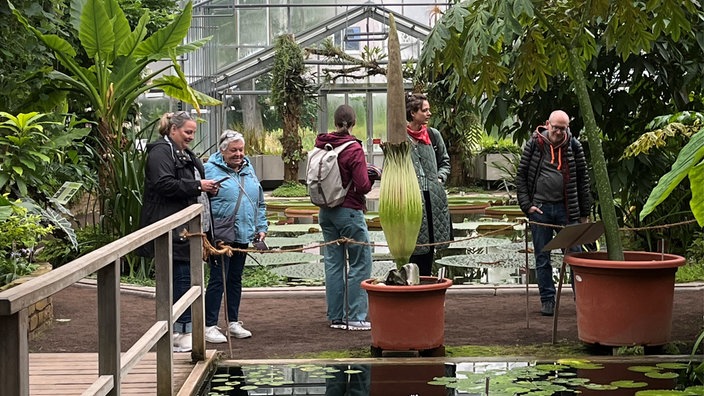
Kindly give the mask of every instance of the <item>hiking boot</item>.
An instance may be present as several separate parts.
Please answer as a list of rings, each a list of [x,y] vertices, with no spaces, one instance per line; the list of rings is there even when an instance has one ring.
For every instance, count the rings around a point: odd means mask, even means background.
[[[173,344],[172,348],[173,352],[190,352],[192,349],[192,333],[174,333],[173,340]]]
[[[541,311],[541,315],[546,316],[552,316],[554,315],[555,303],[552,299],[548,301],[544,301],[542,302]]]
[[[241,339],[244,338],[248,338],[252,336],[251,332],[243,328],[242,323],[243,325],[242,321],[239,321],[235,322],[230,322],[229,325],[229,330],[230,336]]]
[[[223,343],[227,342],[227,338],[220,332],[220,328],[217,326],[208,326],[205,330],[205,340],[210,343]]]
[[[367,331],[371,330],[371,323],[367,321],[349,321],[348,324],[348,330],[359,331]]]

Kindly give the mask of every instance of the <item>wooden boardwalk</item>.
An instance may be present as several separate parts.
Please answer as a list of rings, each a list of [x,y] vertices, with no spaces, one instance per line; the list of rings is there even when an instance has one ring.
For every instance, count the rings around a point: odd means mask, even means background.
[[[98,377],[98,353],[32,353],[29,355],[30,373],[30,395],[81,395]],[[208,350],[204,361],[192,363],[190,353],[174,353],[173,358],[173,378],[175,390],[172,394],[177,395],[192,395],[198,390],[202,381],[212,368],[212,364],[217,354],[215,350]],[[121,395],[156,395],[156,352],[149,352],[130,372],[123,380],[121,386]]]

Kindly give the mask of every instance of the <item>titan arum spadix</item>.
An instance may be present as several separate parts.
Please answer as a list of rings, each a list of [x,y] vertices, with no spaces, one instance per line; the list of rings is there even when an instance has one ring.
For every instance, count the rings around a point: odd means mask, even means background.
[[[422,196],[411,158],[411,147],[406,134],[405,101],[399,41],[393,14],[391,13],[389,23],[387,86],[387,129],[388,141],[380,145],[384,153],[383,174],[380,187],[379,208],[379,219],[391,254],[398,268],[407,263],[414,250],[421,225],[423,212]]]

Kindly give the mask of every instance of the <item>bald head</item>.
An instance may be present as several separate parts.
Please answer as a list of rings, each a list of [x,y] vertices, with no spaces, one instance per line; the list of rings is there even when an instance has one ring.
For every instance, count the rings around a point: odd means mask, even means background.
[[[554,110],[550,115],[548,122],[548,138],[552,144],[560,144],[566,139],[569,128],[569,117],[565,111],[559,110]]]
[[[564,124],[569,125],[569,118],[568,114],[564,111],[560,110],[555,110],[550,114],[549,118],[549,122],[552,124],[558,124],[562,125]]]

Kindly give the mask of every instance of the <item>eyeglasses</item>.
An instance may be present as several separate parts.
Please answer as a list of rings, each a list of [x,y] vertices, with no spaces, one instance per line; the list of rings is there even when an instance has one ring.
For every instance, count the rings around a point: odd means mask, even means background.
[[[177,111],[179,112],[170,113],[170,114],[168,117],[169,119],[178,118],[192,119],[191,115],[186,111]]]
[[[561,126],[557,126],[551,125],[552,129],[559,131],[566,132],[570,129],[569,128],[568,126],[563,127]]]
[[[236,140],[243,140],[243,136],[241,133],[233,131],[230,131],[223,133],[220,138],[220,144],[224,143],[225,141],[229,139]]]

